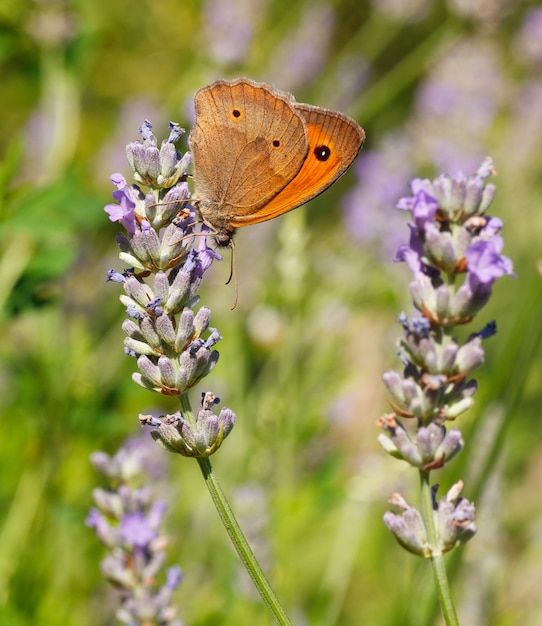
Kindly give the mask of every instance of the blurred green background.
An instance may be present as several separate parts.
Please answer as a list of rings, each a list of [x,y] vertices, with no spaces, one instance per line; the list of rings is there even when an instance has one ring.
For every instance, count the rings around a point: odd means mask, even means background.
[[[257,0],[53,1],[1,0],[0,5],[0,155],[0,379],[2,435],[0,447],[0,626],[113,625],[116,598],[98,572],[103,549],[85,523],[93,488],[100,482],[88,460],[92,450],[115,451],[125,438],[138,432],[138,412],[177,410],[175,404],[135,386],[129,379],[135,363],[123,355],[119,288],[104,281],[108,268],[121,269],[114,238],[118,228],[109,222],[102,207],[111,201],[110,173],[130,174],[123,152],[146,117],[161,140],[170,118],[190,128],[193,91],[217,78],[250,77],[295,93],[297,100],[340,110],[356,118],[367,132],[367,144],[351,171],[315,202],[280,219],[239,231],[236,249],[240,302],[233,312],[228,259],[210,270],[201,294],[223,336],[220,363],[204,384],[238,414],[237,426],[214,460],[216,471],[291,618],[298,626],[439,624],[429,567],[402,551],[380,521],[393,490],[416,502],[417,475],[378,448],[375,421],[387,408],[381,375],[386,368],[400,368],[395,352],[397,313],[410,310],[407,268],[392,262],[396,246],[408,237],[404,215],[394,208],[411,178],[461,170],[470,175],[489,153],[499,171],[493,214],[504,219],[505,253],[513,259],[518,278],[498,281],[492,300],[467,333],[496,318],[499,331],[486,345],[486,362],[477,375],[480,385],[475,408],[457,421],[466,439],[465,452],[436,477],[444,490],[461,477],[478,510],[479,534],[448,563],[462,625],[540,625],[542,572],[541,284],[542,188],[542,4],[507,0],[374,0]],[[157,487],[169,503],[167,522],[172,561],[180,564],[186,576],[175,598],[186,625],[270,624],[270,617],[245,577],[215,513],[195,462],[170,456],[168,480]]]

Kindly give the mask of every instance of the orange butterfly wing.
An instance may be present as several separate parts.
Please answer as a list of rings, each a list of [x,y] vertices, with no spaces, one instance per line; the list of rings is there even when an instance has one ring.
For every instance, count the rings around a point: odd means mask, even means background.
[[[357,155],[363,144],[366,135],[363,130],[355,121],[340,113],[308,105],[295,103],[295,109],[304,118],[308,133],[309,150],[303,165],[293,180],[266,204],[250,215],[234,216],[230,225],[235,228],[254,224],[268,220],[301,206],[321,193],[337,180],[345,172]]]

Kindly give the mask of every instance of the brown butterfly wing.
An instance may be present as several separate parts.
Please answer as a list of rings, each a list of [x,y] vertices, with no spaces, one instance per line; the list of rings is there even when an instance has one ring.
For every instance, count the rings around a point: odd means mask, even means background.
[[[265,221],[298,207],[320,194],[332,184],[345,172],[357,155],[363,144],[365,137],[365,132],[355,121],[340,113],[303,104],[295,104],[295,108],[305,119],[309,141],[309,149],[303,165],[293,180],[257,211],[249,215],[236,215],[231,223],[235,228]]]
[[[291,97],[264,84],[255,83],[247,79],[231,81],[218,81],[198,91],[195,96],[196,123],[189,140],[194,162],[195,204],[204,219],[219,232],[233,232],[233,219],[249,217],[259,211],[295,177],[304,162],[308,150],[307,131],[303,118]]]

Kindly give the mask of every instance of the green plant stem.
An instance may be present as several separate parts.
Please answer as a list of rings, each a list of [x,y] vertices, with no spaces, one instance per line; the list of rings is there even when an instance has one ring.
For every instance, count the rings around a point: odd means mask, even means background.
[[[211,465],[209,457],[197,459],[206,484],[222,522],[246,570],[250,576],[264,601],[280,626],[291,626],[291,622],[287,616],[248,543],[229,504]],[[195,418],[191,408],[190,402],[187,394],[183,394],[180,398],[184,418],[195,424]]]
[[[444,563],[444,556],[441,551],[439,539],[435,522],[432,491],[430,483],[430,474],[428,471],[420,470],[422,515],[428,538],[429,544],[431,548],[431,554],[430,558],[435,582],[444,619],[447,626],[459,626],[454,604],[451,595],[447,574]]]
[[[209,491],[226,530],[239,555],[244,566],[253,581],[261,596],[280,626],[291,626],[291,622],[286,615],[248,543],[238,523],[214,473],[210,461],[208,457],[197,459]]]

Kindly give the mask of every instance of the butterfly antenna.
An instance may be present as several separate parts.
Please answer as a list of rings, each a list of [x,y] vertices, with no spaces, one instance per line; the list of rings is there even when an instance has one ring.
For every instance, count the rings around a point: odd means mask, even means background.
[[[233,277],[234,283],[235,299],[233,305],[230,310],[234,310],[236,308],[238,301],[238,285],[236,268],[235,245],[233,239],[230,242],[231,254],[231,258],[230,275],[226,283],[226,285],[230,283]]]

